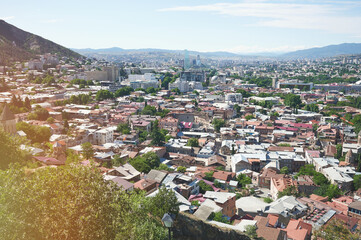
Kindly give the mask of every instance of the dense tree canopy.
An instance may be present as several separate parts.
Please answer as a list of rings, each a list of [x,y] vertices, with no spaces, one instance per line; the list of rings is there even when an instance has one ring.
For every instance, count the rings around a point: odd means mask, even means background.
[[[223,216],[222,212],[219,212],[213,213],[213,211],[209,217],[209,220],[211,220],[224,223],[229,224],[231,224],[229,220],[228,221],[227,217]]]
[[[99,101],[105,100],[108,99],[112,99],[114,98],[114,94],[108,90],[99,90],[96,94],[96,100]]]
[[[221,130],[219,129],[225,126],[225,121],[222,119],[215,118],[212,123],[213,123],[214,127],[214,129],[218,132]]]
[[[317,112],[315,113],[319,112],[319,108],[317,104],[313,103],[312,104],[308,104],[305,106],[305,110],[313,112]]]
[[[280,198],[284,196],[293,196],[298,197],[299,195],[298,191],[296,187],[292,185],[293,186],[290,186],[284,189],[283,191],[279,192],[278,193],[278,198]]]
[[[331,184],[324,184],[319,187],[320,188],[315,189],[314,193],[321,196],[328,197],[328,198],[330,202],[332,198],[338,197],[342,194],[341,190],[337,185]]]
[[[329,223],[318,230],[314,231],[313,235],[315,240],[316,239],[331,240],[337,239],[352,240],[356,240],[360,239],[360,233],[358,232],[354,233],[356,234],[351,233],[347,226],[344,222],[336,220],[331,220]]]
[[[355,175],[353,179],[354,179],[353,183],[354,187],[354,190],[359,190],[357,189],[361,188],[361,175]]]
[[[20,130],[25,132],[27,136],[28,139],[33,143],[41,143],[49,141],[50,135],[51,137],[51,132],[49,128],[45,126],[32,125],[25,122],[18,122],[16,125],[17,130],[20,131]]]
[[[29,114],[28,117],[29,120],[35,120],[46,121],[49,117],[49,113],[46,109],[41,107],[38,105],[37,105],[32,113]]]
[[[118,97],[130,95],[130,93],[134,91],[134,89],[128,86],[125,86],[125,87],[118,89],[115,93],[115,97]]]
[[[85,159],[89,159],[93,158],[94,154],[94,150],[92,144],[90,142],[86,142],[81,145],[82,149],[82,154]]]
[[[12,163],[24,163],[24,162],[27,157],[27,153],[19,148],[22,141],[19,137],[14,137],[7,133],[0,126],[0,169],[5,169]]]
[[[252,78],[248,80],[248,83],[252,84],[256,84],[259,87],[271,87],[272,85],[272,79],[268,77],[259,77],[257,78]]]
[[[287,166],[285,166],[281,168],[280,171],[282,174],[288,174],[289,172],[289,170]]]
[[[247,183],[248,184],[251,184],[252,182],[251,178],[244,174],[239,174],[236,179],[238,182],[238,183],[241,187],[245,187]]]
[[[131,165],[139,171],[142,172],[147,173],[152,169],[159,167],[160,163],[160,160],[156,153],[152,152],[148,152],[148,153],[138,156],[134,158],[129,161]]]
[[[287,94],[285,97],[284,104],[285,104],[291,107],[292,108],[299,108],[302,103],[302,102],[299,95],[291,94]]]
[[[32,173],[25,174],[24,170],[12,168],[6,171],[0,171],[0,236],[4,239],[24,239],[28,240],[49,239],[72,239],[76,240],[91,239],[167,239],[167,230],[161,225],[160,218],[165,212],[178,213],[178,208],[174,193],[170,190],[160,189],[159,194],[152,198],[145,198],[143,191],[139,193],[134,192],[128,193],[124,192],[111,182],[106,182],[96,168],[72,165],[63,167],[39,169]]]
[[[158,146],[162,146],[165,140],[165,134],[160,129],[159,131],[158,120],[157,120],[153,122],[152,126],[152,130],[151,135],[152,139],[151,143],[154,145]]]
[[[118,125],[116,131],[119,132],[121,132],[123,134],[130,134],[130,128],[128,123],[121,123],[119,124]]]
[[[190,138],[189,140],[188,138],[187,146],[196,147],[200,146],[199,145],[199,142],[197,138]]]
[[[198,184],[200,188],[200,192],[204,194],[206,191],[213,191],[213,188],[209,185],[205,183],[205,182],[201,180]]]

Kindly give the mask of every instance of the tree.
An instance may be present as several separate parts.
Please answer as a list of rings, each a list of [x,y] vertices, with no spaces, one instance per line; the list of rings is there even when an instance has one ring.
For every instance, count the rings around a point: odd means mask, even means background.
[[[118,167],[125,164],[126,162],[127,161],[123,158],[119,158],[121,157],[117,154],[115,156],[114,154],[112,161],[112,165]]]
[[[250,114],[246,116],[245,115],[245,119],[248,121],[254,118],[255,117],[251,114]]]
[[[213,211],[209,217],[209,219],[215,221],[224,223],[229,224],[231,224],[229,220],[228,221],[227,217],[223,216],[222,212],[221,211],[219,212],[214,213]]]
[[[330,202],[332,198],[337,197],[341,195],[341,191],[338,187],[337,185],[329,184],[325,184],[323,185],[322,185],[318,188],[314,190],[314,194],[315,194],[326,197],[327,196]]]
[[[101,101],[107,99],[113,99],[114,97],[113,93],[108,90],[99,90],[96,94],[96,99],[97,101]]]
[[[248,82],[248,83],[253,84],[257,84],[258,87],[271,87],[272,85],[272,79],[268,77],[258,77],[256,78],[251,78]]]
[[[216,170],[223,171],[225,170],[225,167],[223,166],[218,166],[217,165]]]
[[[158,168],[160,164],[160,160],[157,154],[153,152],[149,152],[147,153],[132,159],[129,162],[131,165],[139,171],[142,172],[147,173],[152,169]]]
[[[158,170],[163,170],[169,172],[173,171],[174,170],[170,168],[165,164],[161,163],[157,169]]]
[[[209,181],[213,181],[215,179],[213,177],[214,171],[209,171],[211,172],[206,172],[204,173],[205,175],[204,179]]]
[[[200,189],[200,192],[204,194],[206,191],[213,191],[213,188],[209,185],[207,184],[202,180],[198,182],[198,185]]]
[[[81,145],[82,149],[82,154],[85,159],[90,159],[94,157],[94,150],[92,144],[90,142],[86,142]]]
[[[192,202],[191,200],[191,205],[199,207],[200,205],[199,201],[197,200],[193,200]]]
[[[126,87],[121,88],[116,91],[114,95],[116,96],[114,97],[118,97],[130,95],[130,93],[134,91],[134,89],[128,86],[124,86]]]
[[[41,107],[38,104],[35,108],[34,112],[32,112],[32,113],[28,115],[28,119],[31,120],[35,120],[46,121],[49,117],[49,112],[45,109]]]
[[[199,143],[197,138],[190,138],[189,140],[188,138],[187,146],[195,147],[199,147]]]
[[[293,196],[298,197],[299,195],[298,191],[296,187],[292,185],[293,186],[290,186],[285,189],[281,192],[278,192],[278,198],[280,198],[284,196]]]
[[[169,213],[177,215],[179,211],[179,205],[177,201],[177,198],[175,194],[172,189],[167,189],[166,187],[162,186],[161,188],[160,186],[158,193],[153,197],[149,198],[150,202],[148,206],[148,211],[154,216],[160,218],[162,218],[165,213]]]
[[[157,195],[155,199],[146,198],[143,192],[138,193],[134,192],[126,193],[111,181],[104,181],[103,177],[97,168],[71,164],[63,167],[39,169],[30,174],[25,174],[22,169],[12,168],[6,171],[0,171],[0,222],[0,233],[3,240],[14,239],[52,239],[56,240],[65,239],[73,240],[98,239],[166,239],[167,231],[162,225],[158,215],[166,211],[177,212],[176,202],[174,200],[174,193],[168,193]],[[149,212],[153,209],[157,211]]]
[[[313,182],[317,185],[329,184],[329,182],[327,178],[321,173],[317,172],[316,171],[313,175]]]
[[[239,89],[235,92],[240,93],[241,93],[243,98],[247,98],[252,96],[254,95],[250,93],[250,92],[243,89]]]
[[[225,121],[222,119],[215,118],[212,123],[213,123],[215,130],[218,132],[221,130],[219,129],[225,126]]]
[[[247,235],[253,239],[256,239],[257,237],[257,231],[256,233],[257,227],[253,225],[247,225],[245,228],[246,232],[245,230],[246,235]]]
[[[237,104],[236,103],[233,107],[237,117],[238,115],[239,117],[240,113],[241,107]]]
[[[180,95],[181,93],[179,89],[177,88],[175,88],[170,91],[174,92],[176,95]]]
[[[182,166],[178,166],[177,171],[183,173],[187,172],[186,171],[186,167]]]
[[[326,225],[325,225],[321,228],[320,229],[313,232],[313,235],[315,239],[331,240],[338,239],[356,240],[360,239],[360,233],[353,234],[347,227],[347,223],[346,225],[343,221],[336,220],[332,220]]]
[[[46,120],[48,122],[46,123],[53,124],[55,122],[54,118],[50,117]]]
[[[355,180],[353,182],[354,190],[359,190],[357,189],[361,188],[361,175],[355,175],[353,179]]]
[[[154,116],[155,115],[157,111],[156,107],[148,105],[146,105],[141,112],[142,115],[150,115]]]
[[[18,137],[14,136],[12,136],[3,130],[3,128],[0,128],[0,169],[7,169],[10,164],[21,163],[21,164],[25,163],[26,159],[28,158],[28,154],[27,152],[20,149],[20,144],[24,142]]]
[[[30,101],[28,97],[25,98],[24,106],[29,110],[31,110],[31,105]]]
[[[231,155],[234,155],[236,152],[235,146],[236,145],[232,144]]]
[[[285,97],[284,103],[292,108],[299,108],[302,103],[301,99],[299,95],[291,94],[287,94]]]
[[[26,134],[28,139],[33,143],[43,143],[49,141],[49,139],[52,134],[51,133],[50,128],[43,126],[32,125],[28,123],[24,122],[18,122],[16,125],[17,130],[20,131],[24,131]]]
[[[272,112],[271,111],[270,116],[276,117],[279,117],[279,113],[277,112]]]
[[[154,145],[158,146],[162,146],[165,140],[165,137],[159,129],[158,122],[158,120],[157,120],[153,122],[152,126],[152,130],[151,135],[152,139],[151,143]]]
[[[302,166],[299,171],[297,175],[297,176],[304,175],[313,176],[316,171],[315,172],[315,167],[311,164],[307,164],[303,166]]]
[[[340,159],[342,156],[342,144],[337,144],[336,147],[337,152],[336,153],[334,157],[337,159]]]
[[[246,175],[244,174],[239,174],[236,179],[237,180],[239,185],[243,188],[244,187],[248,184],[251,184],[252,183],[252,179]]]
[[[318,113],[319,112],[319,108],[317,104],[313,103],[312,104],[308,104],[305,106],[305,110],[308,111],[314,112]]]
[[[288,174],[289,172],[289,170],[287,166],[285,166],[281,168],[280,171],[282,174]]]
[[[122,123],[118,124],[116,131],[119,132],[121,132],[123,134],[130,134],[130,128],[128,124],[129,123]]]
[[[65,119],[64,122],[64,127],[65,129],[69,129],[69,124],[67,119]]]
[[[265,203],[270,203],[274,201],[271,199],[271,198],[267,197],[263,199]]]
[[[67,157],[66,160],[66,164],[76,163],[74,164],[76,164],[80,162],[80,157],[75,151],[71,149],[67,149],[66,152]]]

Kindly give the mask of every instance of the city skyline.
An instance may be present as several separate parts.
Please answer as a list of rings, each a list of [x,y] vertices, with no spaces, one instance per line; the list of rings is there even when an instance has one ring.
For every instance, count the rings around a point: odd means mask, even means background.
[[[22,1],[15,3],[9,1],[5,3],[0,11],[0,18],[22,29],[36,34],[70,48],[105,48],[118,47],[126,49],[150,48],[204,51],[225,51],[244,54],[270,52],[278,53],[347,42],[361,42],[361,2],[355,1],[227,1],[207,1],[201,0],[196,2],[187,0],[174,2],[164,1],[146,1],[140,0],[135,2],[111,1],[100,4],[94,1],[84,2],[75,2],[65,1],[60,3],[44,2],[38,5],[28,2]]]

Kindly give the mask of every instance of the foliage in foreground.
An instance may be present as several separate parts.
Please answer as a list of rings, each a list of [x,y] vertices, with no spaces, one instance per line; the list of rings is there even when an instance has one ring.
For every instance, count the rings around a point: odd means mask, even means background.
[[[7,133],[0,126],[0,169],[6,169],[12,163],[24,163],[24,160],[28,157],[26,152],[21,150],[19,146],[22,142],[22,139],[19,137],[12,137]]]
[[[164,189],[159,192],[163,193],[153,198],[145,198],[143,192],[126,193],[110,182],[105,182],[96,168],[72,165],[63,167],[39,169],[32,173],[18,168],[11,168],[5,171],[0,171],[0,229],[0,236],[6,237],[1,239],[110,239],[167,239],[167,230],[161,225],[160,218],[165,212],[178,212],[174,193]],[[158,207],[161,201],[162,207]]]
[[[346,227],[344,222],[336,220],[333,220],[325,226],[318,230],[313,233],[313,239],[321,239],[325,240],[342,239],[353,240],[360,239],[360,234],[359,232],[355,233],[351,233],[349,229]]]

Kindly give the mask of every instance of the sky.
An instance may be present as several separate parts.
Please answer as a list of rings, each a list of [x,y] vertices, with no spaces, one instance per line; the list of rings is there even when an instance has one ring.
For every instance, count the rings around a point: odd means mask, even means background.
[[[240,53],[286,52],[313,47],[319,47],[333,44],[361,42],[361,0],[306,0],[302,1],[290,0],[246,0],[232,1],[210,0],[106,0],[100,1],[86,0],[76,0],[48,1],[1,0],[0,18],[24,30],[38,35],[70,48],[101,48],[118,47],[128,49],[151,48],[205,51],[225,51]]]

